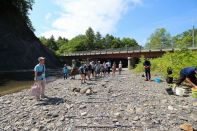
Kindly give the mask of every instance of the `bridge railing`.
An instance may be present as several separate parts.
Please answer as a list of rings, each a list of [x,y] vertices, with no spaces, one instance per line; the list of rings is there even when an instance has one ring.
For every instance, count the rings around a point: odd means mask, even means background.
[[[162,47],[162,48],[160,47],[152,49],[145,48],[138,46],[140,47],[127,47],[123,48],[107,49],[92,50],[90,51],[79,51],[71,53],[65,54],[63,55],[66,56],[76,56],[91,55],[107,54],[110,54],[125,53],[140,52],[152,52],[161,51],[165,51],[180,50],[180,48],[173,48],[172,46],[168,47]],[[197,47],[186,47],[189,49],[193,50],[197,50]]]

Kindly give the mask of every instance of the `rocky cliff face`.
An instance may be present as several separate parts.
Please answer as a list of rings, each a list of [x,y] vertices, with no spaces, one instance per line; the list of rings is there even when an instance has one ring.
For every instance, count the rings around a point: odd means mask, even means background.
[[[56,68],[59,66],[59,62],[57,58],[45,47],[41,45],[38,39],[34,34],[28,27],[24,21],[22,17],[18,11],[15,7],[10,7],[5,9],[1,8],[0,9],[0,61],[0,71],[23,70],[21,69],[31,69],[38,63],[37,59],[40,55],[46,57],[46,64],[48,68]]]

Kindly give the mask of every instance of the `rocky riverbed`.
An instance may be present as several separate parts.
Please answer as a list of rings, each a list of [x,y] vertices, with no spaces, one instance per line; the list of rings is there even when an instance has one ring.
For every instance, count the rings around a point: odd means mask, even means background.
[[[125,70],[122,75],[118,75],[115,77],[103,78],[90,81],[87,84],[81,85],[79,80],[67,80],[59,79],[53,82],[47,84],[46,91],[46,95],[50,97],[38,102],[29,96],[29,90],[24,90],[20,92],[0,97],[0,130],[10,131],[14,130],[27,131],[79,131],[123,131],[180,131],[179,125],[186,123],[190,123],[194,129],[197,129],[197,108],[193,106],[192,99],[191,97],[181,97],[167,94],[165,89],[168,85],[164,82],[159,84],[152,82],[145,82],[141,75],[133,73]]]

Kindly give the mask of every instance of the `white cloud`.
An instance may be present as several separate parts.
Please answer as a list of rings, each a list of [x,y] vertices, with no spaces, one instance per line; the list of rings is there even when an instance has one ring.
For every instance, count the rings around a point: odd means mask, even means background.
[[[52,29],[40,34],[46,37],[50,37],[53,33],[56,39],[58,36],[62,36],[67,38],[71,38],[79,34],[83,34],[88,27],[92,27],[95,31],[99,31],[103,34],[115,32],[116,30],[116,26],[119,21],[124,14],[128,9],[128,8],[133,7],[137,5],[141,5],[142,4],[142,0],[56,0],[56,4],[60,7],[61,11],[61,13],[60,17],[55,20],[52,24]],[[50,15],[46,15],[49,16],[50,18]]]
[[[45,15],[45,19],[48,20],[51,18],[52,14],[50,12]]]

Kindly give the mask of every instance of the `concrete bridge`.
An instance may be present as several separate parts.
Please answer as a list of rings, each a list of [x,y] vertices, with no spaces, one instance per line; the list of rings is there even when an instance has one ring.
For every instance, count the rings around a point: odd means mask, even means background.
[[[170,48],[160,49],[156,49],[148,50],[140,47],[138,48],[128,48],[110,49],[103,50],[85,51],[80,51],[72,53],[62,55],[60,59],[66,63],[71,63],[72,58],[73,59],[77,59],[81,61],[89,59],[90,60],[96,60],[105,61],[109,60],[114,61],[117,63],[122,60],[124,68],[125,66],[126,68],[128,64],[132,66],[130,67],[134,67],[136,63],[138,63],[140,57],[144,56],[146,58],[154,58],[161,57],[164,53],[168,52],[172,52],[176,50],[180,50],[181,49]],[[197,50],[196,46],[195,48],[191,47],[193,48],[187,48],[190,50]]]

